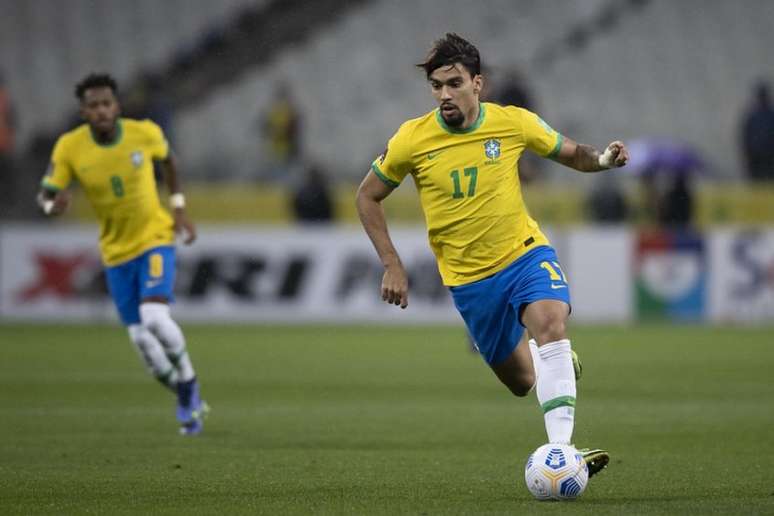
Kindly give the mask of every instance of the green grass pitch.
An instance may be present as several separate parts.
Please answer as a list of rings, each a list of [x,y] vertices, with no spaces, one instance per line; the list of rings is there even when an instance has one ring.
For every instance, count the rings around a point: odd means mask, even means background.
[[[449,327],[281,326],[186,326],[189,344],[212,414],[201,437],[178,437],[171,396],[147,376],[121,328],[107,326],[0,325],[0,514],[518,514],[774,514],[774,328],[717,328],[693,326],[573,327],[571,334],[584,363],[584,378],[580,381],[575,438],[576,445],[608,448],[613,457],[609,468],[593,479],[579,501],[565,503],[533,501],[523,484],[523,466],[529,453],[546,440],[536,398],[514,399],[467,346],[462,329]]]

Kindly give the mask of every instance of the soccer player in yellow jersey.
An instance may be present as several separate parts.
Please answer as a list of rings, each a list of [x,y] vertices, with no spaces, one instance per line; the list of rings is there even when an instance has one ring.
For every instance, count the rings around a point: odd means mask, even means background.
[[[384,266],[381,294],[387,303],[408,307],[408,281],[406,271],[390,238],[381,202],[410,174],[417,188],[428,228],[429,243],[437,259],[440,273],[481,354],[498,378],[515,396],[526,396],[535,385],[549,442],[569,444],[573,435],[576,380],[572,349],[564,326],[570,312],[569,286],[553,248],[534,220],[529,216],[521,195],[517,162],[523,151],[528,150],[582,172],[595,172],[624,165],[629,157],[624,144],[615,140],[603,153],[560,135],[533,113],[521,108],[480,102],[479,97],[483,84],[477,47],[455,34],[449,34],[435,43],[421,67],[425,72],[438,108],[428,114],[405,122],[390,140],[383,154],[377,158],[358,189],[357,202],[359,217]],[[605,450],[582,450],[592,476],[606,466],[610,458]]]
[[[177,395],[176,415],[182,435],[198,434],[202,429],[202,420],[209,407],[200,399],[199,388],[182,331],[170,315],[175,273],[175,233],[184,232],[186,245],[196,239],[195,228],[186,215],[176,162],[161,129],[153,121],[121,118],[116,83],[109,75],[91,74],[75,87],[84,124],[62,135],[56,143],[49,168],[41,184],[37,202],[47,215],[59,215],[69,206],[67,188],[73,180],[78,180],[100,223],[99,243],[109,290],[122,321],[128,328],[129,337],[152,374]],[[161,205],[154,176],[153,162],[159,163],[170,191],[171,216]]]

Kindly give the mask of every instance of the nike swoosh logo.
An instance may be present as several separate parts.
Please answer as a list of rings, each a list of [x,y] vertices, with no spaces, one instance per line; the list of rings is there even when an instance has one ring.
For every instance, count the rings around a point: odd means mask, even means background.
[[[428,160],[432,160],[436,158],[441,152],[438,152],[434,153],[429,153],[427,154],[427,158]]]
[[[567,287],[566,285],[561,285],[551,284],[551,288],[554,289],[568,288]]]

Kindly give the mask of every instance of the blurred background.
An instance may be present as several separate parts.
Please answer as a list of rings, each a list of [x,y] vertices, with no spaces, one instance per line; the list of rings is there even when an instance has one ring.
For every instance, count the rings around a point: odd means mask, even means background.
[[[89,72],[109,72],[118,79],[124,116],[152,119],[163,127],[180,160],[191,217],[201,226],[201,242],[180,252],[178,316],[188,320],[306,321],[397,320],[411,322],[459,321],[440,282],[424,236],[424,223],[413,186],[408,180],[386,201],[386,210],[412,277],[413,307],[403,314],[384,308],[377,298],[381,269],[355,215],[354,196],[357,184],[400,123],[435,108],[422,73],[415,68],[435,39],[452,30],[472,41],[481,52],[486,78],[485,100],[529,107],[565,136],[600,147],[617,138],[630,145],[632,160],[627,169],[591,176],[577,174],[548,161],[524,157],[519,166],[529,211],[551,236],[573,285],[574,314],[578,321],[628,322],[652,319],[725,322],[763,322],[774,317],[774,109],[771,102],[774,2],[759,0],[732,3],[720,0],[588,0],[564,1],[490,0],[474,4],[461,0],[163,0],[0,0],[0,316],[5,320],[114,320],[113,310],[106,298],[96,248],[96,228],[87,202],[77,195],[70,213],[56,221],[43,220],[33,200],[57,136],[79,124],[73,85]]]

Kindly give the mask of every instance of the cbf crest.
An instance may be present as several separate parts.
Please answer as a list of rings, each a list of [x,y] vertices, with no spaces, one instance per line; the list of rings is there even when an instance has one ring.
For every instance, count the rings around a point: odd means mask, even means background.
[[[500,157],[501,151],[501,147],[500,140],[496,139],[490,139],[484,142],[484,149],[486,157],[491,161],[496,161]]]
[[[134,168],[138,168],[142,165],[143,161],[143,155],[142,151],[138,150],[135,150],[137,151],[133,151],[130,155],[130,158],[131,162],[134,167]]]

